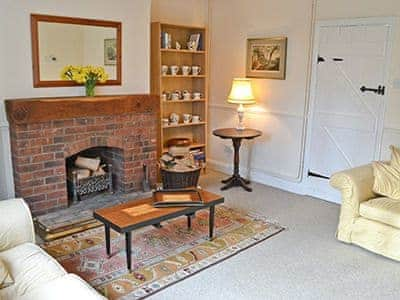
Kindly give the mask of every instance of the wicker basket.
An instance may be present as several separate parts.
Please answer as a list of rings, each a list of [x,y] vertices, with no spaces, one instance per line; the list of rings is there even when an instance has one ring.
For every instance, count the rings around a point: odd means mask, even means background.
[[[179,171],[169,170],[161,167],[161,177],[164,189],[176,189],[192,187],[197,187],[200,174],[201,168],[197,168],[193,170],[183,171]]]

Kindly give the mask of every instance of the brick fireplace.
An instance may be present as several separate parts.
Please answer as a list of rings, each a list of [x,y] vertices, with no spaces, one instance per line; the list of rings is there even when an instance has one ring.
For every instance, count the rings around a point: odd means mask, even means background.
[[[149,166],[151,182],[155,182],[157,177],[157,149],[159,110],[159,101],[157,97],[148,95],[126,95],[120,96],[49,98],[6,100],[7,115],[10,125],[10,133],[15,189],[16,196],[24,198],[30,206],[34,214],[40,214],[68,206],[68,200],[66,178],[66,159],[88,149],[104,149],[104,157],[110,157],[111,150],[115,149],[113,174],[116,179],[116,188],[122,192],[140,190],[143,177],[143,163]]]

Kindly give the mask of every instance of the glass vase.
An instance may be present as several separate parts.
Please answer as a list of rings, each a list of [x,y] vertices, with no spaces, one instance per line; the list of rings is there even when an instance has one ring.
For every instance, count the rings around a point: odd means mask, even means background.
[[[95,90],[96,82],[89,82],[89,81],[85,83],[85,92],[86,96],[92,97],[95,96]]]

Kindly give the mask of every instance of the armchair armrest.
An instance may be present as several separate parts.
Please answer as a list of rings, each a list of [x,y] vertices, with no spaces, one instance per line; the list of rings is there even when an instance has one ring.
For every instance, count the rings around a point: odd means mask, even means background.
[[[376,196],[373,191],[374,178],[372,164],[366,165],[336,173],[331,177],[330,182],[331,186],[339,190],[342,195],[342,200],[340,216],[337,234],[338,239],[346,242],[350,242],[351,225],[353,224],[355,218],[359,217],[359,207],[361,203]]]
[[[35,242],[35,237],[32,217],[29,208],[23,199],[19,198],[17,199],[13,199],[0,201],[0,252],[16,246],[23,243],[28,242]]]

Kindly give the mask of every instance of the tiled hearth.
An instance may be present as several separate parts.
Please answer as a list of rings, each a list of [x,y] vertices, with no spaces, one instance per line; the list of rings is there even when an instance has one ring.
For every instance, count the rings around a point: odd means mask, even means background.
[[[85,98],[30,99],[10,100],[6,102],[7,113],[10,124],[10,132],[16,196],[24,198],[30,206],[34,214],[40,214],[60,208],[68,206],[68,201],[66,179],[66,159],[84,150],[95,147],[99,147],[107,149],[118,149],[118,161],[114,170],[117,181],[117,190],[127,193],[136,190],[140,190],[143,173],[142,167],[144,163],[149,166],[151,181],[155,182],[157,175],[157,147],[159,111],[157,98],[152,96],[140,95]]]

